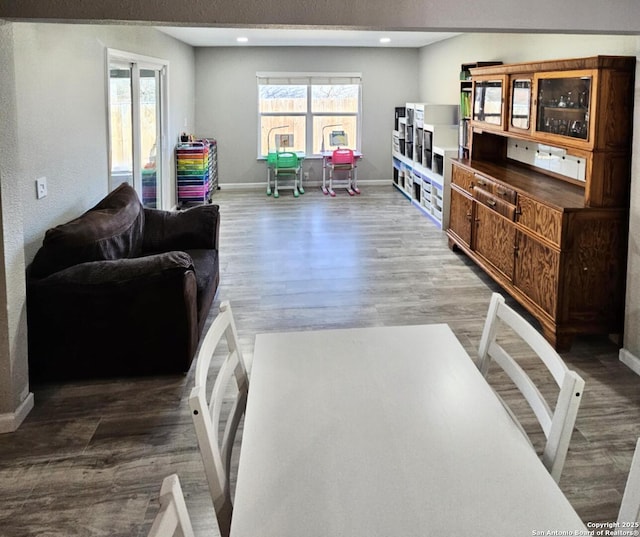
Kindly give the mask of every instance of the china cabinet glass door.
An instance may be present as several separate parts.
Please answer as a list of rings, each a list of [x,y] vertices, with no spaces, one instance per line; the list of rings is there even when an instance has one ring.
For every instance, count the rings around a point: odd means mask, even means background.
[[[500,78],[495,79],[477,80],[474,84],[474,92],[473,121],[485,123],[490,125],[503,126],[503,96],[504,80]]]
[[[592,79],[591,74],[584,74],[576,73],[575,76],[552,77],[547,75],[540,76],[537,80],[537,109],[536,132],[557,136],[570,137],[580,141],[588,142],[590,135],[590,110]]]
[[[529,131],[531,126],[531,107],[532,85],[532,77],[516,77],[511,82],[510,120],[509,127],[510,130],[516,129],[517,130]]]

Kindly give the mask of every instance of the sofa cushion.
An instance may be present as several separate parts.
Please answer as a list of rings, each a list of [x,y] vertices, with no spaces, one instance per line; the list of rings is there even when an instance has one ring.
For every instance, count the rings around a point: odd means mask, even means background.
[[[31,276],[36,277],[43,277],[76,264],[94,261],[111,260],[138,256],[142,250],[144,219],[144,210],[134,189],[125,182],[107,195],[102,201],[79,217],[67,223],[48,230],[45,235],[42,248],[37,252],[31,267]]]
[[[145,226],[143,242],[144,253],[152,253],[162,251],[192,249],[217,249],[217,242],[219,226],[219,205],[200,205],[179,211],[166,211],[155,209],[145,208]]]

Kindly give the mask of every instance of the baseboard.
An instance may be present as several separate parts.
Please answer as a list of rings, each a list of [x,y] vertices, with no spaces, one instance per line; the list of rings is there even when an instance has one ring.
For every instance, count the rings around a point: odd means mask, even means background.
[[[34,395],[30,391],[25,399],[14,412],[10,413],[0,414],[0,434],[8,433],[16,431],[22,423],[34,406]]]
[[[378,180],[374,179],[370,179],[366,180],[358,180],[357,184],[360,186],[364,185],[367,186],[391,186],[393,183],[393,181],[386,179]],[[321,182],[320,182],[318,186],[321,186]]]
[[[266,190],[266,181],[256,183],[222,183],[219,185],[221,190]],[[384,186],[392,184],[392,181],[388,179],[378,180],[368,180],[358,180],[358,186]],[[302,184],[305,189],[316,188],[320,188],[322,185],[322,180],[317,181],[306,181]],[[215,203],[215,192],[212,199]]]
[[[619,359],[633,371],[638,375],[640,375],[640,358],[634,355],[626,349],[621,348],[619,352]]]
[[[255,183],[223,183],[219,185],[221,190],[231,190],[235,191],[242,190],[266,190],[266,180],[265,182]],[[215,202],[215,191],[212,198]]]

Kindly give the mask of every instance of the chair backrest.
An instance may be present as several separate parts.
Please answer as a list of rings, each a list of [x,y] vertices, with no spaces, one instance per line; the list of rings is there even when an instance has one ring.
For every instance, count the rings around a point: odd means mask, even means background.
[[[570,370],[559,355],[546,339],[525,319],[506,304],[504,299],[499,293],[493,293],[479,347],[480,370],[486,378],[491,361],[498,363],[511,379],[522,394],[533,411],[546,437],[546,444],[542,454],[542,461],[554,479],[559,481],[571,438],[584,388],[584,381],[578,374]],[[505,322],[535,352],[550,373],[559,388],[559,394],[553,412],[547,401],[533,381],[520,365],[496,340],[499,321]],[[510,412],[516,421],[515,415]]]
[[[299,161],[298,156],[296,153],[288,151],[284,151],[276,153],[276,159],[275,164],[276,168],[297,168]]]
[[[341,148],[333,151],[332,158],[332,164],[347,164],[354,165],[354,155],[353,150],[349,149]]]
[[[229,484],[231,453],[238,425],[246,407],[248,391],[248,377],[238,340],[236,328],[229,302],[225,301],[220,306],[220,312],[211,325],[202,341],[196,360],[195,384],[190,395],[189,402],[200,451],[221,535],[227,537],[229,533],[232,511],[232,504]],[[207,379],[212,358],[223,336],[227,343],[227,353],[210,392],[207,388]],[[223,436],[219,432],[223,403],[229,396],[229,388],[233,384],[233,403],[227,415]]]
[[[637,528],[632,524],[640,522],[640,439],[638,439],[634,453],[623,496],[617,521],[621,529],[625,523],[627,528]]]
[[[155,518],[149,533],[147,537],[195,537],[178,477],[175,473],[164,478],[161,487],[159,501],[160,505],[160,509]]]

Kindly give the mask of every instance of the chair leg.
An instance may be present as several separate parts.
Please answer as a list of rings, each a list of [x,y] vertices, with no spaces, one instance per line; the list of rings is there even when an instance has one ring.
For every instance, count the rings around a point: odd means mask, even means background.
[[[299,197],[298,178],[298,174],[296,171],[293,175],[293,182],[294,180],[293,189],[293,194],[295,198]]]
[[[326,185],[326,170],[328,166],[328,157],[324,156],[323,155],[322,185],[322,191],[324,195],[328,195],[328,191]]]
[[[279,198],[278,183],[278,175],[277,171],[274,175],[274,184],[273,197],[275,198]]]
[[[299,186],[299,192],[300,194],[304,194],[305,193],[302,182],[303,176],[302,167],[299,172],[298,180]]]
[[[331,197],[335,197],[336,195],[334,190],[333,189],[333,168],[331,168],[329,174],[329,187],[328,192]]]
[[[266,192],[267,196],[270,196],[272,194],[271,185],[271,177],[270,169],[271,168],[267,167],[267,187]]]
[[[347,191],[350,196],[353,196],[355,193],[352,187],[352,172],[350,169],[348,172],[348,182]]]
[[[354,164],[353,171],[353,189],[356,194],[360,194],[360,190],[357,185],[357,168]]]

